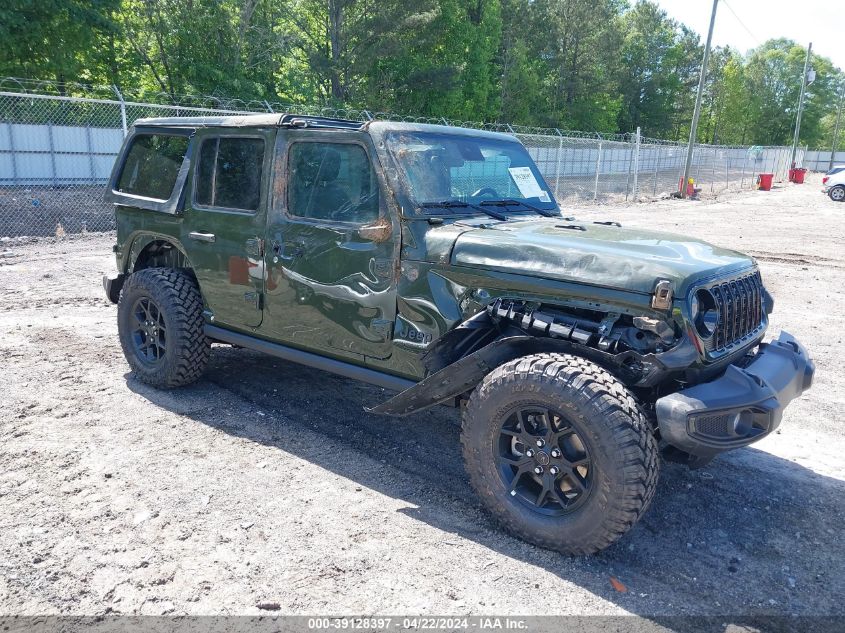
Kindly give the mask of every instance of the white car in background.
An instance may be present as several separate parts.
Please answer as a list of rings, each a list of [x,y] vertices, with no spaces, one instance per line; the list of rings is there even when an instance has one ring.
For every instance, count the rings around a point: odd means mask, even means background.
[[[825,174],[822,181],[823,187],[823,193],[827,194],[832,200],[839,202],[845,201],[845,165],[837,165]]]

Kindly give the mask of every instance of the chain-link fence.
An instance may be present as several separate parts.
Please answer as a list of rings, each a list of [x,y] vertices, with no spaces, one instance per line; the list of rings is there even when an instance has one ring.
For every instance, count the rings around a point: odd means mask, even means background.
[[[528,148],[561,203],[568,205],[576,205],[585,201],[612,203],[653,199],[667,196],[680,189],[688,145],[640,137],[636,133],[625,140],[575,138],[563,136],[516,134]],[[790,147],[745,147],[695,145],[690,173],[700,194],[711,195],[727,190],[755,186],[759,173],[772,173],[778,181],[787,177]],[[800,165],[802,150],[797,157]]]
[[[829,150],[811,150],[805,152],[803,166],[812,171],[826,172],[836,166],[845,165],[845,151],[832,152]]]
[[[587,203],[612,203],[661,197],[678,190],[686,154],[686,145],[627,135],[607,135],[399,115],[362,110],[315,108],[299,105],[224,101],[217,98],[184,98],[177,105],[130,101],[115,89],[113,98],[74,97],[58,94],[44,94],[51,86],[35,85],[42,93],[32,92],[33,86],[17,80],[0,80],[0,237],[57,235],[111,230],[115,227],[113,209],[103,201],[103,189],[128,127],[140,118],[163,116],[199,116],[264,112],[289,112],[364,120],[383,119],[446,124],[497,130],[514,134],[525,144],[559,201],[566,206]],[[775,181],[787,177],[789,147],[734,147],[698,145],[693,156],[692,176],[704,194],[714,194],[728,189],[753,186],[759,173],[775,173]]]

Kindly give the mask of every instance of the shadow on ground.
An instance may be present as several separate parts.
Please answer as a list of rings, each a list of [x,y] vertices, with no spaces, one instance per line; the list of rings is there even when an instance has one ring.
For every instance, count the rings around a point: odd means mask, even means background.
[[[370,415],[362,409],[391,395],[381,389],[244,350],[216,347],[211,365],[201,383],[182,390],[162,392],[146,387],[127,374],[128,387],[153,403],[223,431],[289,452],[371,489],[417,507],[404,512],[439,529],[475,541],[503,555],[548,570],[633,613],[649,616],[704,614],[719,615],[706,630],[724,630],[724,625],[749,616],[808,616],[842,614],[845,609],[835,597],[845,595],[845,564],[840,538],[845,482],[824,476],[753,447],[724,455],[700,471],[664,462],[655,502],[640,523],[618,543],[593,558],[569,558],[525,544],[498,529],[494,520],[481,510],[462,467],[456,410],[440,407],[403,419]],[[288,442],[304,428],[347,446],[346,461],[317,448]],[[396,479],[386,471],[361,468],[353,462],[356,452],[409,476]],[[238,420],[207,404],[222,396]],[[608,580],[613,575],[628,586],[626,594],[615,591]],[[265,416],[236,416],[260,410]]]

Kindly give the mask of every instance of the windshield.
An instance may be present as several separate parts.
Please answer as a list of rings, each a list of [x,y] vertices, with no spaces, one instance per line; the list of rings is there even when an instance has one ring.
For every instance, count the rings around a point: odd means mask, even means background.
[[[530,212],[530,207],[556,211],[556,204],[548,187],[525,148],[519,142],[445,133],[411,132],[396,132],[387,137],[387,146],[402,172],[409,195],[416,206],[423,207],[447,201],[456,201],[477,205],[498,201],[510,201],[506,208],[496,207],[500,211]],[[460,207],[440,207],[426,208],[436,213],[461,212]],[[523,200],[532,206],[525,208],[519,203]]]

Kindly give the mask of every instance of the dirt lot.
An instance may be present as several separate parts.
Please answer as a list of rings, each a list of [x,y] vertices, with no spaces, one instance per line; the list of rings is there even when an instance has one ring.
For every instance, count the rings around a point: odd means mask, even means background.
[[[206,377],[193,387],[171,392],[154,391],[133,380],[116,341],[115,307],[105,301],[99,279],[114,267],[109,236],[0,245],[0,562],[0,614],[256,614],[260,603],[279,603],[279,613],[596,614],[718,614],[845,614],[845,552],[841,535],[845,511],[845,375],[841,360],[845,314],[845,208],[820,195],[818,177],[805,186],[782,186],[769,193],[750,191],[712,202],[678,201],[578,210],[578,218],[612,220],[692,234],[755,254],[777,302],[771,332],[787,329],[805,343],[818,364],[816,386],[788,409],[780,432],[750,448],[722,456],[700,472],[665,463],[655,503],[635,529],[614,547],[593,558],[569,558],[525,544],[501,532],[477,504],[461,464],[455,411],[443,407],[401,421],[368,415],[361,407],[384,400],[383,390],[244,351],[218,347]],[[617,578],[628,591],[615,590],[609,578]]]

